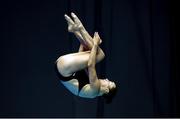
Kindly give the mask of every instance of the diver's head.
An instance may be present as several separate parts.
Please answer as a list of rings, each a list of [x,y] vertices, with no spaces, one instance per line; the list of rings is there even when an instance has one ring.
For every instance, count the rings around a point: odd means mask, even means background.
[[[109,95],[113,92],[114,92],[116,88],[116,84],[114,82],[107,80],[109,79],[103,79],[105,80],[101,79],[100,80],[100,85],[101,83],[100,87],[99,96],[108,95]]]
[[[105,97],[104,98],[106,102],[107,103],[111,103],[114,96],[116,95],[117,91],[117,87],[115,83],[111,81],[107,80],[109,79],[103,79],[105,80],[100,79],[101,86],[100,87],[99,96]]]

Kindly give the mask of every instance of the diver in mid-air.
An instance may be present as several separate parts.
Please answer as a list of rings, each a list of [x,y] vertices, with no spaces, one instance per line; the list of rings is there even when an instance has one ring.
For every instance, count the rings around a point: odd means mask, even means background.
[[[96,72],[95,65],[95,64],[99,62],[105,57],[104,53],[100,47],[99,46],[102,42],[102,41],[97,32],[95,32],[93,38],[88,33],[79,19],[74,13],[71,13],[72,19],[69,16],[65,15],[65,18],[68,24],[68,31],[74,33],[80,42],[79,52],[65,55],[59,57],[56,62],[56,69],[62,83],[69,91],[75,95],[82,97],[89,98],[94,98],[98,96],[112,97],[115,94],[116,90],[116,86],[114,82],[110,81],[107,79],[98,79]]]

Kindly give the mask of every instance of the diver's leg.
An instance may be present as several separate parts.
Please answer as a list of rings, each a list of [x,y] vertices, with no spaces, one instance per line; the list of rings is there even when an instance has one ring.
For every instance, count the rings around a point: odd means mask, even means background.
[[[82,38],[83,40],[84,38],[85,43],[88,47],[89,50],[91,50],[93,46],[94,43],[92,38],[86,30],[81,22],[77,16],[73,13],[71,13],[71,17],[72,16],[74,20],[74,24],[76,24],[79,28],[75,31],[75,35],[76,34]],[[101,58],[101,61],[105,56],[105,55],[101,48],[98,46],[97,49],[97,54],[96,55]],[[102,42],[101,38],[100,38],[98,33],[97,32],[97,37],[99,40],[99,44],[103,43]]]
[[[62,75],[66,77],[72,75],[73,73],[86,68],[88,67],[88,63],[90,54],[90,51],[84,51],[86,52],[81,52],[75,53],[64,55],[58,58],[56,62],[57,68],[59,72]],[[101,59],[101,58],[98,54],[96,58],[96,63],[102,60]]]
[[[81,35],[79,31],[80,27],[80,25],[75,23],[69,16],[65,14],[64,16],[67,22],[68,26],[68,31],[72,33],[74,33],[74,34],[77,38],[79,40],[80,44],[82,44],[84,48],[89,50],[89,42],[84,39]]]
[[[84,39],[85,42],[89,49],[90,51],[92,49],[93,45],[93,43],[92,38],[86,30],[82,23],[77,16],[73,13],[71,13],[71,15],[74,21],[74,23],[77,27],[76,31],[74,33],[75,35],[81,37],[79,38]]]
[[[73,20],[67,15],[65,13],[65,18],[68,24],[68,31],[74,33],[76,37],[77,37],[81,44],[83,44],[84,48],[88,50],[91,50],[93,46],[93,43],[92,38],[86,30],[85,28],[77,16],[73,13],[71,13],[72,18],[73,16]],[[100,53],[104,54],[102,50],[101,52],[99,49]],[[101,38],[100,41],[101,42],[102,42]]]

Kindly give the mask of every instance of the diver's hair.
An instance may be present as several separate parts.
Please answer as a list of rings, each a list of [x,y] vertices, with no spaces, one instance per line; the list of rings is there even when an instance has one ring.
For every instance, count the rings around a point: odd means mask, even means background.
[[[113,98],[114,98],[117,93],[118,89],[117,90],[117,85],[116,87],[109,90],[109,93],[105,94],[102,95],[103,98],[104,96],[105,101],[107,104],[111,103]]]

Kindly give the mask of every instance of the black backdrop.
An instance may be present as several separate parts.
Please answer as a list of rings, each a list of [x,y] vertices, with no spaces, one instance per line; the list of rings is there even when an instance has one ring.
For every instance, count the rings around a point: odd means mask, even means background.
[[[172,11],[170,11],[169,1],[161,0],[113,0],[109,1],[101,0],[55,0],[49,1],[45,0],[33,1],[18,0],[14,1],[8,1],[1,2],[1,65],[0,92],[0,117],[175,117],[179,116],[179,92],[178,69],[176,53],[176,39],[174,31]],[[96,31],[98,31],[103,41],[100,47],[104,50],[106,57],[102,62],[97,65],[98,77],[106,77],[116,82],[119,90],[116,96],[111,104],[105,104],[103,98],[89,99],[85,99],[74,96],[65,89],[60,83],[54,71],[54,61],[61,55],[73,52],[77,52],[79,45],[78,40],[71,34],[67,32],[67,25],[64,16],[65,13],[69,14],[71,11],[75,12],[82,21],[84,25],[91,35]]]

